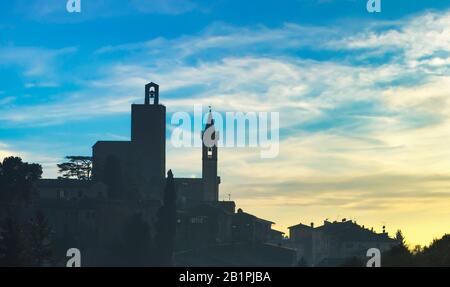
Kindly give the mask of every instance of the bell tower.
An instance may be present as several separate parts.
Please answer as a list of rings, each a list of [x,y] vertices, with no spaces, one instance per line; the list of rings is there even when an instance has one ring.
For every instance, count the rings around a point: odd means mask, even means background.
[[[154,105],[158,105],[159,103],[159,85],[156,84],[152,82],[146,85],[145,86],[145,104],[148,105],[150,104],[150,99],[153,99],[153,103]]]
[[[137,184],[139,191],[144,194],[150,195],[151,198],[159,199],[162,192],[160,189],[164,182],[165,177],[166,127],[166,106],[159,104],[159,85],[152,82],[145,86],[145,99],[144,104],[132,104],[131,135],[132,161],[133,172],[136,177],[134,180]]]
[[[203,201],[214,202],[218,201],[219,186],[220,182],[220,177],[217,176],[218,172],[218,149],[217,145],[219,138],[219,133],[215,130],[214,121],[211,110],[210,108],[207,121],[205,129],[202,133],[202,169],[203,191]]]

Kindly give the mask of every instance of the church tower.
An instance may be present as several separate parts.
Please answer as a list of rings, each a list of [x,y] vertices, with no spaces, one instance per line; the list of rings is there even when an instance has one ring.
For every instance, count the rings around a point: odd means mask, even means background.
[[[210,109],[205,129],[202,133],[202,169],[203,191],[203,201],[213,202],[217,202],[218,198],[220,179],[217,175],[218,153],[218,149],[217,145],[219,138],[219,133],[215,130],[214,121],[211,110]]]
[[[139,190],[142,194],[147,195],[151,198],[156,199],[160,198],[165,177],[166,127],[166,106],[159,104],[159,86],[153,82],[145,85],[145,100],[144,104],[132,104],[131,135],[131,144],[133,160],[133,169],[135,177],[134,181],[139,183]]]

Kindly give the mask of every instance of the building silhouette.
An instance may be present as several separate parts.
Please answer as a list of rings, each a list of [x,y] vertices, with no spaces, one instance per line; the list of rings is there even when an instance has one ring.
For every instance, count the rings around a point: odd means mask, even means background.
[[[145,104],[133,104],[131,107],[131,141],[98,141],[93,147],[93,180],[107,183],[112,175],[114,168],[109,166],[112,165],[120,171],[122,179],[124,183],[123,192],[120,197],[129,197],[132,189],[145,198],[152,199],[160,199],[165,177],[165,152],[166,106],[159,104],[159,86],[153,83],[145,85]],[[154,102],[149,102],[151,98]]]
[[[386,232],[378,233],[359,225],[355,222],[344,218],[340,221],[331,222],[326,219],[322,226],[314,227],[313,223],[306,225],[301,223],[289,227],[289,245],[297,251],[297,260],[304,266],[341,266],[346,264],[349,259],[356,259],[363,263],[367,260],[366,253],[369,248],[376,248],[383,252],[388,251],[399,243],[395,240],[390,238]]]
[[[155,237],[158,210],[162,207],[163,193],[166,182],[166,107],[160,103],[159,85],[150,83],[145,86],[144,104],[131,104],[131,139],[127,141],[99,141],[94,144],[92,150],[92,180],[56,179],[43,179],[38,182],[39,202],[36,208],[43,209],[55,231],[54,238],[63,253],[66,246],[77,246],[84,251],[85,264],[91,266],[120,265],[124,263],[113,256],[117,251],[110,246],[121,246],[129,249],[127,229],[131,219],[142,219],[148,226],[150,241]],[[236,205],[234,201],[219,201],[219,187],[221,179],[218,175],[218,143],[219,135],[215,128],[211,110],[209,110],[206,124],[202,133],[202,178],[177,178],[175,173],[174,184],[177,196],[176,203],[177,215],[175,243],[175,258],[178,265],[215,265],[216,260],[209,254],[223,254],[222,265],[292,265],[294,261],[294,252],[290,249],[277,246],[283,239],[283,233],[272,229],[273,222],[264,220],[240,210],[236,212]],[[253,259],[244,261],[241,256],[250,250],[248,246],[253,246]],[[203,250],[203,261],[195,262],[198,254],[191,254],[192,250]],[[236,251],[230,254],[229,247]]]
[[[93,147],[93,180],[105,183],[109,183],[111,176],[118,176],[113,171],[118,169],[123,182],[121,194],[116,196],[123,198],[136,196],[147,199],[158,200],[162,199],[162,191],[165,183],[166,163],[166,107],[159,102],[159,86],[153,82],[145,85],[145,99],[144,104],[132,104],[131,109],[131,141],[98,141]],[[218,145],[208,146],[203,141],[202,156],[202,179],[175,178],[181,206],[192,206],[201,202],[217,202],[219,197],[219,187],[220,179],[217,175]],[[204,132],[209,131],[212,135],[215,139],[214,121],[210,110]],[[111,165],[116,166],[111,169]]]
[[[166,107],[160,103],[159,85],[151,82],[145,86],[144,103],[131,105],[131,139],[127,141],[97,141],[92,148],[92,179],[87,180],[65,179],[42,179],[37,182],[38,197],[28,209],[20,209],[20,217],[27,221],[38,210],[44,212],[53,230],[52,236],[55,252],[64,261],[66,249],[77,247],[82,253],[84,266],[153,266],[159,263],[151,260],[158,257],[158,247],[166,241],[174,242],[166,250],[171,250],[164,257],[168,263],[172,252],[175,266],[342,266],[352,257],[364,262],[368,248],[377,248],[384,252],[399,244],[385,233],[377,233],[348,220],[331,222],[327,221],[321,226],[299,224],[289,227],[289,240],[281,232],[273,229],[274,222],[256,216],[237,208],[235,201],[219,201],[219,187],[221,179],[218,175],[219,150],[217,144],[220,136],[214,125],[214,119],[210,109],[202,135],[202,178],[166,178]],[[170,189],[170,204],[164,204],[166,191]],[[4,216],[0,209],[0,219]],[[64,267],[64,262],[56,263]]]

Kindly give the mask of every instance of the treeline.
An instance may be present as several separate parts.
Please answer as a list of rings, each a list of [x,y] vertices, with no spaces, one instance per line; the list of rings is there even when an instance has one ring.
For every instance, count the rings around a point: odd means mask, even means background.
[[[51,233],[51,229],[43,213],[38,211],[32,218],[24,222],[21,219],[23,210],[29,206],[37,195],[35,184],[37,180],[41,178],[42,172],[42,167],[38,164],[31,164],[23,162],[21,158],[17,157],[7,157],[0,164],[0,202],[1,206],[0,215],[0,266],[39,266],[52,265]]]
[[[51,237],[51,229],[47,221],[42,212],[37,212],[34,218],[23,224],[13,217],[7,217],[3,219],[0,225],[0,266],[5,267],[18,267],[27,266],[31,267],[52,266],[56,263],[53,256]]]
[[[42,167],[38,164],[31,164],[24,162],[18,157],[9,157],[0,162],[0,266],[20,267],[25,266],[64,266],[64,257],[56,259],[60,245],[68,245],[63,242],[53,242],[52,238],[54,233],[43,212],[39,211],[30,216],[30,212],[40,208],[36,204],[39,195],[35,184],[42,176]],[[176,195],[173,174],[169,169],[163,203],[156,216],[156,229],[153,235],[150,231],[150,225],[138,214],[131,216],[121,231],[122,237],[112,240],[116,243],[109,247],[107,259],[100,265],[125,266],[173,266],[172,256],[175,237],[176,217]],[[89,158],[67,157],[73,161],[86,161],[86,164],[72,163],[77,166],[89,166]],[[80,180],[86,180],[90,178],[90,170],[82,168],[85,174],[80,173],[75,177]],[[73,170],[68,169],[66,178],[73,178]],[[64,167],[71,167],[71,165],[64,165]]]
[[[38,164],[31,164],[23,162],[21,158],[17,157],[6,157],[0,164],[0,204],[13,204],[19,206],[24,206],[29,205],[32,200],[37,196],[36,186],[35,188],[36,181],[40,179],[42,175],[42,167]]]
[[[403,237],[399,230],[396,237],[400,244],[382,255],[382,266],[387,267],[450,267],[450,234],[446,234],[440,239],[435,239],[429,246],[423,247],[417,246],[410,250]]]
[[[399,230],[396,234],[395,238],[399,244],[381,255],[381,267],[450,267],[450,234],[446,234],[440,239],[436,239],[427,247],[416,246],[411,250],[407,244],[401,231]],[[365,267],[366,263],[365,261],[358,258],[350,258],[340,267]]]

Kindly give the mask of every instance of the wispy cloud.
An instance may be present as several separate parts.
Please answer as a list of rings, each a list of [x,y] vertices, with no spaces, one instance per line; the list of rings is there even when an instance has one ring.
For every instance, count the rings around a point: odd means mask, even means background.
[[[296,50],[305,47],[317,49],[326,49],[323,44],[333,39],[337,39],[342,36],[342,33],[352,33],[341,28],[331,27],[307,26],[303,26],[291,23],[285,23],[281,28],[268,28],[262,25],[258,25],[253,27],[237,27],[228,25],[221,23],[215,23],[206,28],[201,34],[197,35],[183,36],[179,38],[172,39],[158,38],[150,40],[146,42],[131,43],[114,46],[108,46],[100,48],[97,52],[100,53],[123,52],[138,52],[156,56],[166,56],[171,55],[179,59],[185,58],[192,55],[199,56],[204,56],[200,53],[207,51],[212,52],[217,56],[217,52],[234,50],[246,54],[265,51],[272,53],[276,51]],[[283,43],[283,45],[278,45],[275,43]]]
[[[11,103],[15,100],[15,97],[7,96],[9,97],[0,97],[0,105],[5,105]],[[4,94],[1,91],[0,90],[0,95]]]
[[[23,47],[10,45],[8,46],[0,46],[0,66],[13,67],[18,67],[22,69],[24,77],[33,78],[50,79],[56,76],[59,71],[58,68],[60,68],[59,64],[62,57],[72,53],[76,52],[76,48],[72,47],[57,49],[51,49],[35,47]]]
[[[289,216],[300,213],[313,219],[347,213],[355,214],[374,225],[374,214],[381,221],[389,221],[400,226],[411,217],[419,224],[427,218],[426,210],[433,210],[448,221],[449,182],[450,151],[447,146],[450,136],[449,110],[450,80],[450,11],[424,13],[389,23],[373,22],[370,30],[363,27],[352,28],[351,32],[332,26],[310,27],[287,23],[275,29],[262,26],[238,27],[216,24],[195,35],[153,39],[143,42],[107,46],[96,49],[75,89],[61,93],[53,90],[53,102],[16,106],[13,110],[0,108],[0,119],[6,127],[56,125],[88,118],[93,119],[107,115],[124,115],[129,113],[129,103],[142,101],[142,86],[150,80],[161,84],[161,101],[167,105],[169,113],[182,110],[191,112],[193,103],[212,104],[218,111],[280,111],[281,133],[280,156],[275,160],[260,160],[258,150],[222,149],[219,169],[222,177],[222,195],[233,191],[233,196],[245,207],[283,222]],[[200,152],[191,150],[168,148],[168,164],[178,175],[189,176],[200,172]],[[26,77],[38,75],[49,68],[39,59],[30,65],[21,54],[30,51],[18,49],[16,56],[0,59],[0,63],[22,66]],[[44,58],[51,64],[56,52],[43,51]],[[199,163],[189,167],[179,164],[187,161]]]
[[[450,43],[450,33],[449,28],[450,22],[449,11],[443,13],[435,12],[429,12],[422,15],[416,15],[412,16],[405,21],[399,22],[389,29],[383,29],[380,31],[367,30],[350,37],[348,37],[334,43],[337,47],[347,49],[376,49],[384,52],[395,51],[401,51],[404,56],[406,61],[415,61],[441,53],[448,56]]]
[[[136,13],[149,14],[154,14],[177,15],[189,12],[195,9],[202,11],[206,9],[198,6],[195,1],[187,0],[109,0],[81,1],[82,5],[82,13],[75,15],[67,13],[66,8],[67,1],[55,0],[30,0],[28,1],[20,0],[15,1],[13,11],[18,14],[24,15],[28,18],[36,21],[69,23],[87,21],[102,18],[120,17]]]

